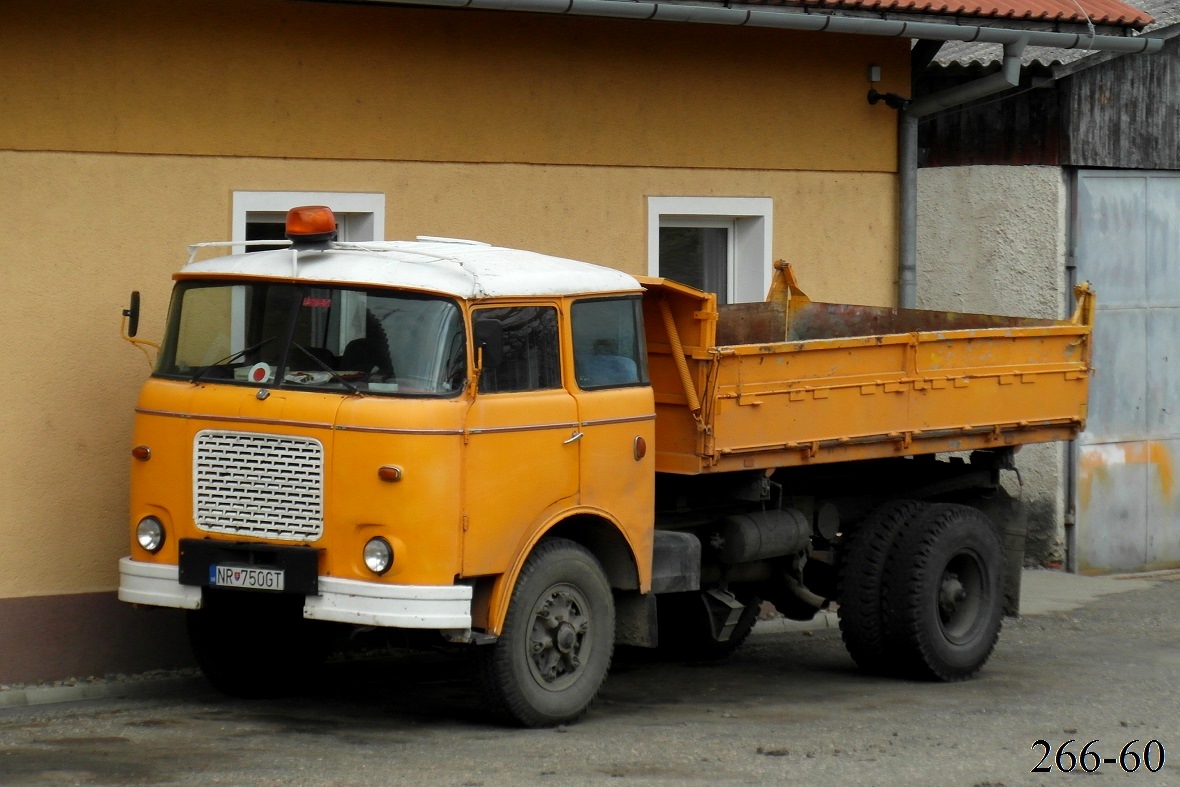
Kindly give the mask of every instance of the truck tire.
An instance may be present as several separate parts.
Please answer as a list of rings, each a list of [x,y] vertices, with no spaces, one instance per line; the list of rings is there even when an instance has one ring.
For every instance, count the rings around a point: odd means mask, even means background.
[[[890,609],[886,624],[902,672],[910,677],[948,681],[964,680],[978,672],[992,653],[1000,632],[1004,601],[1004,552],[993,525],[982,512],[968,506],[953,504],[934,504],[908,530],[898,544],[887,575]]]
[[[300,596],[266,596],[250,591],[206,591],[202,609],[188,611],[186,620],[188,637],[197,662],[206,678],[220,691],[228,695],[245,698],[277,697],[290,692],[294,686],[304,686],[322,665],[334,644],[334,626],[304,619],[302,613],[304,598]]]
[[[607,676],[613,655],[615,620],[612,592],[600,564],[588,550],[573,541],[556,538],[543,540],[528,558],[515,585],[501,635],[495,643],[477,649],[477,677],[485,704],[495,715],[525,727],[543,727],[576,721],[587,711]]]
[[[698,592],[657,595],[659,636],[658,652],[661,658],[671,660],[694,661],[715,661],[723,659],[735,652],[748,638],[757,620],[761,605],[761,599],[739,595],[738,600],[746,606],[727,641],[720,642],[713,638],[707,611]]]
[[[840,568],[838,599],[838,618],[843,641],[850,656],[861,669],[872,674],[889,674],[895,669],[892,648],[886,634],[886,590],[884,586],[886,570],[899,537],[910,522],[926,510],[927,504],[919,501],[898,500],[888,502],[875,510],[859,526],[846,534]]]
[[[1022,574],[1029,527],[1028,512],[1025,503],[1000,487],[986,495],[979,494],[967,495],[952,501],[978,509],[991,521],[1003,545],[1005,556],[1005,586],[1004,615],[1010,617],[1019,616]]]

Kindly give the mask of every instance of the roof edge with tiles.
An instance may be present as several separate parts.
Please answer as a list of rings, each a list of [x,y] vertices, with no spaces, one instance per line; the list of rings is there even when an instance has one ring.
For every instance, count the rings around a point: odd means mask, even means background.
[[[1140,30],[1154,21],[1150,13],[1119,0],[748,0],[740,5],[754,8],[774,8],[822,11],[867,11],[885,14],[920,14],[943,18],[991,20],[1107,26]],[[732,8],[735,4],[720,0],[698,0],[700,5],[720,5]]]

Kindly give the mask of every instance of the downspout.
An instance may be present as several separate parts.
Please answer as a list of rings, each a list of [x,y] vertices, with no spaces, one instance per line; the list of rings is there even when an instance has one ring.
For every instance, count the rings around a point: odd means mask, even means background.
[[[900,308],[911,309],[916,308],[917,294],[916,229],[917,221],[917,179],[918,117],[903,109],[899,114],[898,142],[899,148],[898,162],[899,170],[899,259],[898,304]]]
[[[898,304],[900,308],[917,308],[917,269],[916,252],[917,230],[917,173],[918,123],[921,118],[942,110],[958,106],[1015,87],[1020,83],[1021,55],[1028,42],[1026,37],[1004,45],[1002,65],[1000,71],[974,81],[916,99],[900,110],[898,138],[899,152],[899,261]]]

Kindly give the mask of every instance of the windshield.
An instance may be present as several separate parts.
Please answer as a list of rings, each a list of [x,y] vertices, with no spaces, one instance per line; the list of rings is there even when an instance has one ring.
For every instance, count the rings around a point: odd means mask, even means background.
[[[155,372],[157,376],[258,385],[400,395],[451,396],[462,390],[466,376],[466,344],[462,312],[452,299],[411,293],[260,282],[241,284],[181,282],[174,292],[166,337]]]

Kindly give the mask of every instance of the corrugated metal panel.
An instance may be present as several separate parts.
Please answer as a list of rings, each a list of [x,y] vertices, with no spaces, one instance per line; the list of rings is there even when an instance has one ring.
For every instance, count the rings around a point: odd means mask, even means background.
[[[1147,179],[1145,204],[1147,285],[1151,305],[1157,307],[1180,307],[1180,220],[1180,177],[1160,177]]]
[[[962,41],[947,41],[939,50],[936,61],[941,66],[958,65],[968,67],[981,67],[998,64],[1002,58],[1003,46],[996,44]],[[1105,57],[1104,53],[1083,48],[1069,49],[1029,47],[1020,55],[1024,66],[1034,63],[1045,65],[1072,63],[1087,58],[1091,58],[1100,63]],[[1142,29],[1141,33],[1153,33],[1180,24],[1180,0],[1137,0],[1134,5],[1155,20]],[[1176,35],[1174,31],[1160,33],[1164,38]]]
[[[912,12],[954,16],[962,16],[1044,22],[1067,22],[1085,24],[1089,21],[1097,25],[1120,25],[1140,28],[1152,22],[1152,17],[1143,11],[1119,0],[1026,0],[948,0],[803,0],[745,0],[746,5],[799,6],[821,9],[852,9],[885,12]]]
[[[1145,206],[1146,196],[1143,177],[1101,177],[1087,173],[1079,176],[1079,220],[1078,247],[1079,273],[1092,282],[1099,297],[1097,306],[1101,310],[1143,308],[1147,305]]]
[[[1117,172],[1083,172],[1078,176],[1076,251],[1079,278],[1092,280],[1098,294],[1094,347],[1095,375],[1091,385],[1090,416],[1076,456],[1079,567],[1085,570],[1134,570],[1180,564],[1180,499],[1175,482],[1175,470],[1180,462],[1180,366],[1174,360],[1180,336],[1180,177],[1173,173]]]
[[[1093,443],[1143,439],[1147,435],[1146,400],[1146,317],[1144,308],[1128,309],[1098,308],[1094,331],[1094,375],[1091,386],[1087,426],[1082,442]],[[1104,291],[1095,287],[1100,299]]]

